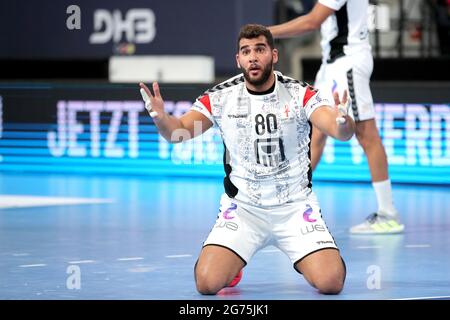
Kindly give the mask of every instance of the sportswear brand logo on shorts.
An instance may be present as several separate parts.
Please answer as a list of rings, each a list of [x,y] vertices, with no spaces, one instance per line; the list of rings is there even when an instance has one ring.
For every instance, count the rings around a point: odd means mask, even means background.
[[[236,204],[232,203],[230,207],[226,210],[223,213],[223,218],[227,220],[230,220],[236,218],[233,216],[229,216],[229,213],[230,215],[232,211],[236,210],[237,206]]]
[[[307,222],[315,222],[318,220],[314,219],[311,219],[310,216],[313,212],[313,209],[310,207],[312,206],[306,205],[306,210],[303,214],[303,219]]]
[[[318,245],[333,244],[335,243],[332,241],[318,241],[316,242]]]

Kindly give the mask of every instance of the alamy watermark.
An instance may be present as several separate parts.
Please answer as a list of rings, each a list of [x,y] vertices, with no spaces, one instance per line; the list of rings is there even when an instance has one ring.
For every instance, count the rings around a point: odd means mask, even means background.
[[[368,279],[367,277],[366,285],[369,290],[373,290],[377,289],[377,290],[381,289],[381,269],[379,266],[375,265],[370,265],[367,269],[366,273],[369,274]]]
[[[70,275],[67,277],[66,284],[66,288],[70,290],[80,290],[81,288],[81,270],[79,266],[77,265],[71,265],[67,267],[66,272],[66,273]]]
[[[77,5],[71,5],[67,7],[66,12],[69,15],[66,20],[66,25],[67,29],[72,30],[80,30],[81,28],[81,10],[79,6]]]

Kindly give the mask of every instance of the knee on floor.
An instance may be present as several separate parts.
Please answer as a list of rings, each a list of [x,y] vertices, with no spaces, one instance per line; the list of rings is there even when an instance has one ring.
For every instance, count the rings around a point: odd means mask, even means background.
[[[332,272],[334,273],[329,273],[316,278],[314,281],[314,285],[318,290],[321,294],[339,294],[342,290],[344,285],[344,281],[345,275],[341,272]]]
[[[197,290],[200,294],[207,295],[214,295],[223,288],[223,285],[221,280],[216,277],[206,272],[202,272],[201,270],[196,272],[196,286]]]

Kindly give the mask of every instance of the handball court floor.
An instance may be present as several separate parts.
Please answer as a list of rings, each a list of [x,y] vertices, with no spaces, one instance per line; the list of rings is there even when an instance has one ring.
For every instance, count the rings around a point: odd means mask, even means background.
[[[294,270],[288,258],[274,247],[268,247],[257,253],[244,270],[242,281],[237,287],[224,289],[216,296],[202,296],[195,291],[193,268],[203,241],[214,224],[223,187],[220,179],[180,179],[137,177],[8,173],[0,173],[0,299],[93,299],[198,300],[202,299],[263,300],[361,299],[368,300],[391,299],[450,299],[450,195],[448,186],[394,185],[394,199],[406,226],[404,234],[397,235],[359,236],[348,234],[348,227],[359,222],[376,209],[375,197],[369,183],[334,183],[316,182],[313,187],[320,201],[323,216],[339,247],[347,265],[347,280],[342,294],[335,296],[320,295]]]

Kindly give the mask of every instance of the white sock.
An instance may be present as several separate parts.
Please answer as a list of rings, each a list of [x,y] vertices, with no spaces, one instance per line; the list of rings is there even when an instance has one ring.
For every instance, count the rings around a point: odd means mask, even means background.
[[[394,206],[392,196],[391,182],[388,178],[388,180],[376,182],[372,182],[373,188],[374,188],[378,204],[378,211],[385,213],[391,217],[398,218],[398,213]]]

